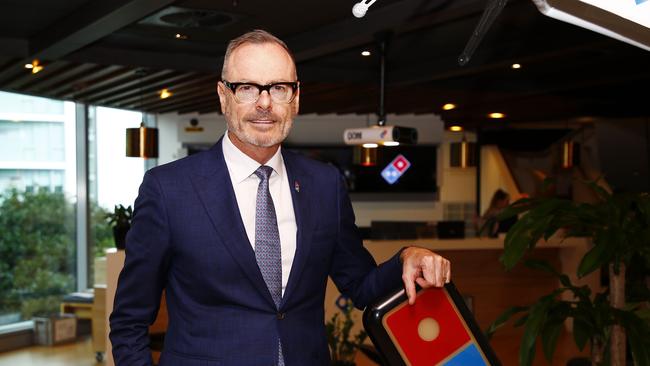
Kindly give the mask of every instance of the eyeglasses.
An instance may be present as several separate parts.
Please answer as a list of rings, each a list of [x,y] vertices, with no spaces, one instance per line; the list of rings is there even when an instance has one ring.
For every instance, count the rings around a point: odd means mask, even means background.
[[[267,91],[270,96],[272,101],[278,103],[291,103],[295,97],[299,86],[299,82],[281,82],[264,85],[253,83],[232,83],[222,79],[223,84],[229,89],[230,89],[238,103],[251,103],[256,102],[263,91]]]

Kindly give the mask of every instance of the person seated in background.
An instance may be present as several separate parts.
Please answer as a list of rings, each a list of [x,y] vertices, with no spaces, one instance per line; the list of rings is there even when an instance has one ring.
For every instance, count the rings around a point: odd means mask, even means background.
[[[517,218],[516,216],[503,220],[497,220],[497,216],[510,204],[510,195],[506,192],[498,188],[494,193],[491,199],[490,204],[486,211],[484,212],[479,221],[479,232],[487,232],[488,237],[497,237],[499,233],[504,233],[508,231],[512,225],[516,222]]]

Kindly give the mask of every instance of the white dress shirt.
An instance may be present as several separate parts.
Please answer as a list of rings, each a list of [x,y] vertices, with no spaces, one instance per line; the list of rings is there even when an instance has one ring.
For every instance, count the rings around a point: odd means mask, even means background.
[[[269,179],[269,188],[275,209],[281,246],[282,266],[282,290],[283,296],[287,284],[296,249],[297,229],[289,181],[280,148],[265,165],[272,167],[273,171]],[[255,249],[255,224],[257,191],[260,180],[254,173],[261,165],[237,148],[232,142],[226,132],[223,138],[222,149],[240,213],[250,243]]]

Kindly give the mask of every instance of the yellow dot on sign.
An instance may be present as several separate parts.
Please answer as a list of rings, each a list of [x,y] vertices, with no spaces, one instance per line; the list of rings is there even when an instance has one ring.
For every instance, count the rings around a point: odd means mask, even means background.
[[[421,339],[425,341],[433,341],[439,336],[440,332],[440,327],[438,323],[435,319],[431,318],[423,318],[418,324],[418,334]]]
[[[488,116],[490,118],[496,119],[500,119],[505,117],[505,114],[497,112],[492,112],[494,113],[489,113]]]
[[[451,110],[456,108],[456,105],[451,103],[446,103],[448,104],[444,104],[442,108],[444,110]]]

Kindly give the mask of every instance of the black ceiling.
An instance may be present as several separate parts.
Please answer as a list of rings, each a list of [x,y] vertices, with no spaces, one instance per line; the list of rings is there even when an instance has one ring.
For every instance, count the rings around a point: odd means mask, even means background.
[[[377,0],[363,19],[354,18],[350,11],[356,0],[305,0],[301,1],[269,0],[124,0],[102,1],[74,0],[4,0],[0,14],[0,90],[80,101],[105,106],[142,110],[154,113],[177,112],[182,113],[219,111],[215,89],[227,40],[253,28],[267,29],[285,40],[295,53],[301,86],[301,113],[376,113],[378,106],[379,61],[375,38],[380,34],[393,33],[388,44],[386,106],[387,113],[439,113],[447,123],[460,123],[468,126],[536,121],[562,121],[586,117],[649,117],[648,87],[650,83],[650,52],[543,16],[530,0],[511,0],[485,36],[468,65],[460,67],[457,60],[482,14],[486,1],[466,0]],[[23,65],[37,58],[46,66],[43,71],[33,75]],[[488,121],[486,114],[495,111],[506,113],[506,121]],[[157,95],[162,88],[168,88],[174,96],[163,100]],[[454,102],[459,108],[442,112],[441,105]],[[374,52],[369,58],[359,54],[364,48]],[[523,65],[518,71],[509,67],[515,62]],[[175,39],[176,32],[186,35],[188,39]]]

